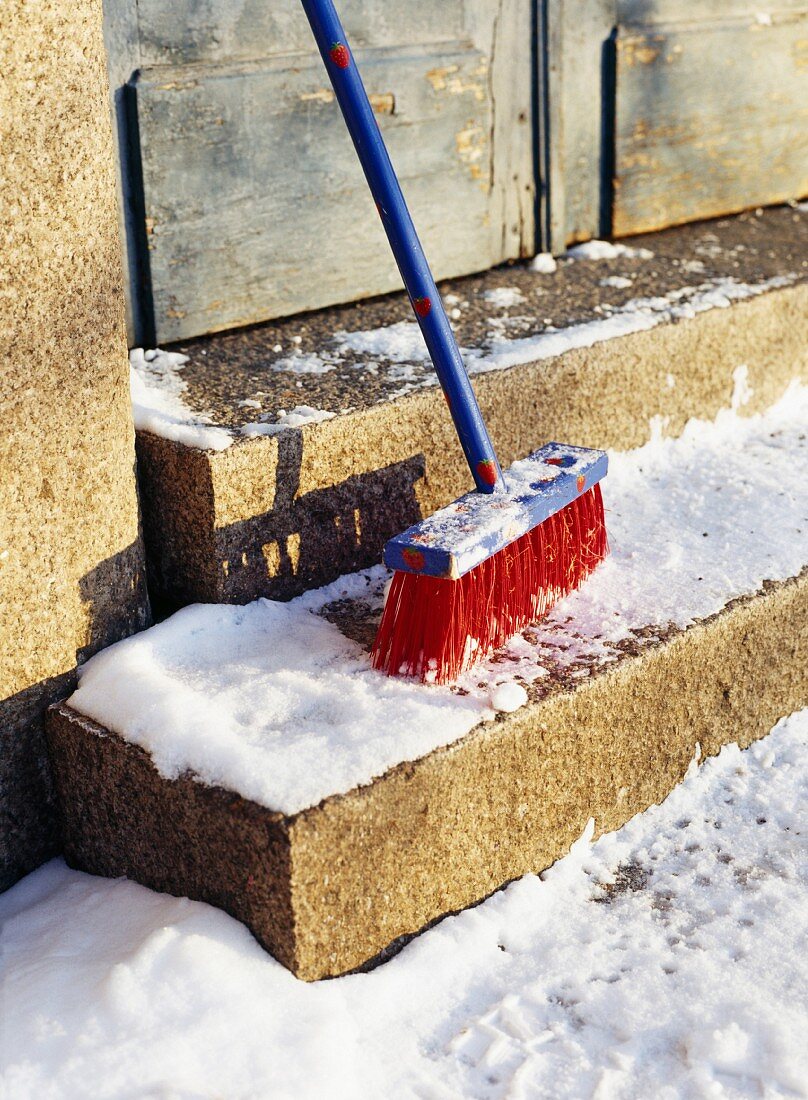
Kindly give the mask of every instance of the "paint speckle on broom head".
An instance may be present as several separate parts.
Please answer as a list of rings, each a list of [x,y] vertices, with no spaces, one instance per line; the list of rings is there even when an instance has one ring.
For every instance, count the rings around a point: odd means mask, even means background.
[[[408,548],[402,553],[409,568],[415,571],[421,570],[424,565],[424,556],[422,552],[413,548]]]

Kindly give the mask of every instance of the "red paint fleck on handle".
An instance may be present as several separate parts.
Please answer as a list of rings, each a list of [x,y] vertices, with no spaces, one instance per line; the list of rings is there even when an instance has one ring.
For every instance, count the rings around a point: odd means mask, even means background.
[[[477,463],[477,472],[483,482],[489,485],[495,485],[497,480],[497,471],[495,463],[490,460],[483,460]]]
[[[415,311],[419,317],[425,317],[430,313],[432,305],[430,297],[418,297],[413,302],[413,306]]]
[[[576,483],[578,493],[582,492],[584,488],[586,479],[584,475],[579,475]]]
[[[335,42],[330,49],[330,56],[333,62],[341,69],[347,69],[350,64],[350,55],[347,46],[340,42]]]

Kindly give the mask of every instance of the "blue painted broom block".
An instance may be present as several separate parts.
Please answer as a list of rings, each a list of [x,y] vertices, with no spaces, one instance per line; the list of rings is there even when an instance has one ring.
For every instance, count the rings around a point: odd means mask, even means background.
[[[443,578],[457,579],[565,507],[601,480],[607,474],[608,460],[606,452],[549,442],[527,458],[514,464],[504,475],[506,491],[488,496],[471,492],[388,542],[384,551],[384,561],[391,569]]]

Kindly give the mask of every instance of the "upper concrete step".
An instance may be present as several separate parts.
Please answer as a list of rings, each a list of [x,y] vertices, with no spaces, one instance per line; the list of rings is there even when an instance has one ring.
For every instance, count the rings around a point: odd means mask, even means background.
[[[70,862],[98,874],[127,875],[158,889],[208,900],[240,917],[284,964],[306,979],[336,974],[363,964],[441,915],[474,903],[513,877],[540,870],[560,856],[594,816],[598,830],[613,828],[665,795],[698,754],[766,734],[777,718],[808,703],[808,532],[804,487],[808,472],[808,390],[796,386],[768,415],[744,420],[726,412],[713,424],[692,424],[679,440],[661,440],[616,458],[603,488],[613,552],[578,592],[560,602],[546,620],[522,633],[450,688],[390,679],[371,669],[366,651],[377,620],[386,574],[379,566],[290,601],[186,608],[155,628],[105,651],[84,666],[78,692],[51,717],[50,743]]]
[[[179,374],[175,357],[136,358],[138,453],[146,532],[155,589],[172,601],[246,601],[262,594],[283,599],[378,560],[385,540],[470,488],[470,480],[408,303],[402,294],[179,345],[173,351],[189,356]],[[645,442],[656,417],[662,431],[674,435],[693,416],[709,417],[735,401],[751,413],[772,403],[792,377],[808,375],[805,327],[808,310],[808,212],[788,206],[659,233],[613,249],[587,246],[546,274],[542,263],[509,266],[441,286],[500,458],[507,465],[551,439],[589,446],[623,449]]]

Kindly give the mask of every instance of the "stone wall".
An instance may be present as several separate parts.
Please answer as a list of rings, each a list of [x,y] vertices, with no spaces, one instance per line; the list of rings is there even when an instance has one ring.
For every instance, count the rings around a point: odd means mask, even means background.
[[[42,728],[43,708],[70,689],[77,663],[102,646],[147,624],[149,615],[136,493],[113,153],[102,30],[101,0],[5,0],[0,35],[0,340],[0,848],[0,887],[5,886],[58,850]]]

